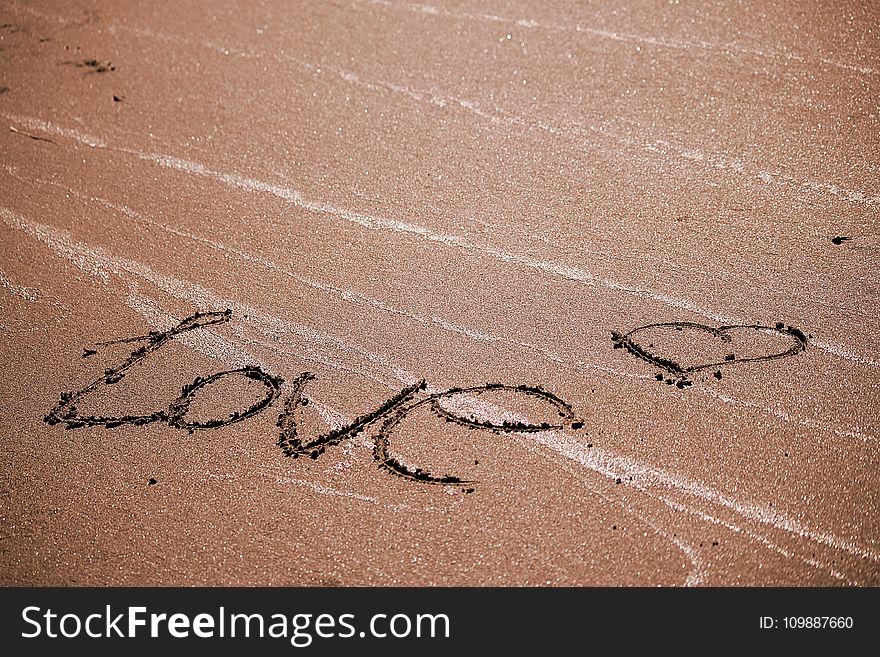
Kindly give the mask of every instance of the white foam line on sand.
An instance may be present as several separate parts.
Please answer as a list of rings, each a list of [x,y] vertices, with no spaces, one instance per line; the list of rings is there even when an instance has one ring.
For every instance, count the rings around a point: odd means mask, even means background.
[[[579,441],[557,431],[548,431],[531,434],[511,434],[523,445],[537,444],[563,456],[577,465],[584,466],[607,478],[621,483],[626,482],[627,488],[631,488],[674,509],[687,512],[707,523],[719,525],[761,543],[786,558],[796,558],[814,567],[828,571],[838,579],[847,579],[844,575],[826,563],[788,551],[762,535],[706,513],[692,506],[671,500],[655,490],[658,481],[665,484],[672,481],[672,488],[688,493],[693,490],[708,491],[708,495],[697,495],[709,501],[721,494],[679,475],[673,475],[640,463],[633,459],[622,457],[596,447],[589,448]],[[491,422],[500,424],[504,421],[524,422],[526,418],[494,404],[480,400],[478,405],[459,405],[453,409],[464,415],[462,411],[473,410],[478,411]],[[705,580],[706,570],[696,568],[688,578],[688,585],[698,585]],[[689,555],[696,550],[679,540],[681,548]],[[660,474],[651,481],[642,476],[645,472]],[[603,493],[590,489],[608,499]],[[648,520],[638,516],[643,522]]]
[[[674,543],[687,557],[691,562],[692,568],[684,583],[684,587],[695,587],[704,584],[707,578],[708,572],[707,566],[698,550],[686,542],[682,538],[675,536],[669,536],[667,532],[651,521],[643,519],[650,526],[660,535]]]
[[[707,156],[701,151],[685,147],[675,147],[666,140],[644,141],[603,129],[553,125],[503,113],[496,108],[495,113],[484,111],[476,101],[459,98],[437,91],[423,92],[398,83],[381,81],[365,81],[356,73],[325,64],[317,65],[285,53],[271,55],[222,46],[210,42],[151,30],[111,24],[107,27],[110,32],[123,31],[139,37],[203,47],[224,56],[234,55],[240,58],[257,59],[270,56],[278,60],[291,61],[317,76],[327,69],[347,82],[374,91],[384,89],[403,94],[420,102],[426,102],[440,107],[457,106],[495,125],[513,125],[544,130],[554,135],[561,135],[567,132],[600,137],[606,140],[610,137],[615,138],[619,145],[636,146],[648,153],[659,154],[671,154],[688,160],[701,162],[715,169],[735,172],[761,181],[766,184],[791,184],[802,189],[831,194],[847,202],[870,204],[880,203],[880,195],[872,195],[860,190],[848,189],[826,181],[799,180],[787,174],[756,168],[747,168],[740,158],[721,156]],[[516,24],[534,27],[541,25],[535,21],[517,20]],[[786,55],[787,60],[805,61],[803,57]],[[610,32],[596,31],[607,36],[623,37]],[[71,18],[57,17],[63,22],[76,22]],[[662,45],[662,40],[650,39],[649,43]],[[842,68],[861,70],[857,67],[840,64]],[[495,20],[509,20],[485,15],[481,16]],[[48,15],[31,12],[45,18],[52,18]],[[619,40],[632,40],[628,37]]]
[[[245,365],[255,365],[266,371],[271,371],[271,367],[251,352],[243,349],[231,341],[210,330],[188,331],[176,338],[182,344],[208,357],[225,363],[233,367],[239,367]],[[174,316],[153,300],[139,292],[136,284],[131,284],[126,305],[137,312],[155,329],[167,330],[178,324],[181,318]]]
[[[515,264],[566,280],[591,286],[598,285],[625,294],[644,298],[725,324],[745,324],[746,320],[705,308],[687,299],[673,296],[598,276],[582,269],[550,261],[517,255],[493,247],[475,243],[454,234],[437,232],[424,226],[394,219],[369,215],[323,202],[309,201],[297,190],[237,175],[213,171],[201,164],[168,156],[160,156],[125,150],[132,154],[166,167],[217,180],[229,185],[252,191],[272,194],[308,211],[331,215],[371,230],[385,230],[417,236],[428,241],[440,243],[448,247],[483,254],[503,262]],[[877,361],[854,353],[842,347],[822,342],[810,341],[815,347],[830,354],[868,366],[878,366]]]
[[[383,89],[404,95],[416,101],[441,107],[456,106],[494,125],[517,126],[524,129],[539,129],[555,136],[574,135],[586,141],[582,145],[599,148],[596,138],[606,142],[610,139],[615,141],[617,146],[634,147],[652,155],[670,155],[693,162],[699,163],[714,170],[739,174],[766,184],[789,185],[821,194],[830,194],[846,202],[870,205],[880,203],[880,195],[873,195],[861,190],[849,189],[836,184],[820,181],[799,179],[787,174],[746,165],[740,158],[721,155],[706,154],[701,150],[674,145],[667,140],[648,141],[610,130],[606,127],[599,128],[572,123],[556,125],[522,116],[505,113],[496,107],[494,111],[487,111],[476,101],[462,98],[434,89],[429,91],[416,89],[407,85],[379,80],[365,80],[356,73],[328,65],[315,66],[290,55],[281,55],[282,59],[295,62],[313,74],[320,74],[324,71],[330,71],[348,83],[373,91]],[[611,155],[620,156],[621,152],[617,149],[610,149]]]
[[[655,498],[661,501],[672,509],[692,515],[706,523],[721,526],[733,532],[745,536],[751,540],[761,543],[771,550],[786,558],[795,558],[819,570],[824,570],[837,579],[844,580],[849,584],[858,585],[856,581],[849,579],[846,575],[827,564],[816,559],[791,552],[765,537],[745,528],[689,506],[670,499],[662,495],[656,495]]]
[[[572,131],[595,135],[613,135],[621,146],[635,147],[649,153],[660,155],[670,155],[702,164],[715,170],[735,173],[754,180],[758,180],[767,185],[787,185],[820,194],[829,194],[845,202],[862,204],[872,206],[880,203],[880,195],[874,194],[861,190],[849,189],[829,182],[800,179],[788,174],[770,170],[760,166],[756,167],[745,165],[740,158],[708,154],[673,144],[665,139],[649,141],[594,128],[570,127]]]
[[[516,126],[527,130],[538,129],[555,136],[573,135],[583,140],[582,145],[594,148],[600,148],[595,139],[605,142],[612,140],[620,147],[634,147],[652,155],[669,155],[701,164],[712,169],[741,175],[768,185],[787,185],[821,194],[830,194],[846,202],[870,205],[880,203],[880,195],[873,195],[861,190],[849,189],[836,184],[823,181],[797,179],[790,175],[760,167],[748,166],[739,158],[720,155],[706,154],[702,151],[684,146],[675,146],[667,140],[648,141],[610,130],[606,127],[599,128],[577,124],[554,124],[504,112],[496,107],[494,111],[487,111],[476,101],[459,97],[434,89],[420,90],[403,84],[378,80],[365,80],[356,73],[328,65],[317,66],[292,56],[284,54],[281,58],[298,64],[314,75],[319,75],[324,71],[330,71],[348,83],[373,91],[385,90],[404,95],[416,101],[440,107],[456,106],[495,126],[501,125]],[[622,152],[617,148],[604,150],[618,158]]]
[[[30,117],[21,117],[0,113],[5,118],[18,122],[32,130],[64,136],[87,145],[125,153],[160,166],[210,179],[245,190],[273,195],[307,211],[329,215],[371,230],[387,230],[414,236],[452,248],[479,253],[500,261],[525,267],[566,280],[587,285],[597,285],[629,295],[644,298],[725,324],[750,323],[744,320],[700,306],[692,301],[595,275],[582,269],[551,261],[516,255],[496,248],[472,242],[458,235],[438,232],[421,225],[389,218],[369,215],[324,202],[307,200],[298,190],[240,175],[216,171],[200,163],[167,155],[148,153],[124,147],[112,147],[91,136]],[[840,346],[811,340],[811,344],[822,351],[863,365],[877,367],[880,363]]]
[[[698,550],[692,545],[687,542],[634,508],[626,498],[616,498],[595,487],[589,479],[582,476],[579,464],[562,462],[560,467],[574,476],[594,494],[622,512],[651,527],[658,536],[673,543],[687,558],[691,564],[691,570],[685,579],[684,586],[692,587],[704,584],[708,575],[707,566]],[[554,458],[548,450],[536,446],[534,441],[522,434],[510,434],[523,447],[533,453],[541,455],[546,459]],[[637,491],[653,499],[660,499],[658,495],[642,490]],[[503,411],[499,417],[504,415]]]
[[[752,502],[739,500],[692,479],[643,464],[633,459],[616,455],[596,447],[588,448],[582,442],[558,431],[533,433],[534,440],[564,456],[583,465],[608,478],[629,483],[629,477],[633,478],[634,485],[649,488],[672,489],[727,508],[739,515],[752,521],[768,525],[805,539],[875,561],[880,561],[880,553],[829,533],[808,528],[797,521],[771,508]]]
[[[553,125],[503,113],[496,108],[495,113],[484,111],[476,101],[454,97],[442,92],[422,92],[397,83],[380,81],[366,81],[353,72],[329,65],[316,65],[286,53],[271,55],[222,46],[206,41],[126,26],[110,24],[109,32],[123,31],[141,37],[176,43],[200,46],[225,56],[234,55],[241,58],[256,59],[269,56],[278,60],[291,61],[313,74],[319,75],[325,70],[330,70],[347,82],[373,91],[384,89],[404,94],[418,101],[438,106],[457,105],[494,125],[513,125],[544,130],[554,135],[561,135],[567,132],[600,137],[606,140],[611,137],[617,140],[618,145],[635,146],[651,154],[670,154],[692,161],[698,161],[717,170],[730,171],[759,180],[766,184],[789,184],[814,192],[831,194],[844,201],[871,205],[880,203],[880,195],[873,195],[861,190],[848,189],[829,182],[797,179],[787,174],[746,167],[741,159],[722,156],[707,156],[701,151],[686,147],[675,147],[665,140],[645,141],[604,129]],[[516,20],[517,26],[538,27],[540,23],[530,20]],[[623,40],[632,40],[632,37],[604,31],[594,31]],[[499,21],[512,21],[499,17],[476,14],[472,16]],[[841,63],[842,68],[877,73],[872,69],[862,69]],[[651,38],[646,42],[661,45],[674,43]],[[803,57],[788,54],[785,58],[797,61],[806,61]],[[48,19],[53,17],[27,9],[30,13]],[[63,22],[77,22],[72,18],[56,17]],[[374,3],[392,5],[382,0],[366,0]],[[577,27],[577,31],[591,31]],[[767,54],[755,50],[753,54]],[[97,140],[92,146],[102,145]],[[712,45],[703,43],[703,48]]]
[[[793,61],[804,64],[817,62],[830,66],[867,75],[879,75],[880,71],[870,66],[834,60],[828,57],[817,55],[811,57],[791,52],[770,51],[731,44],[721,44],[693,39],[677,39],[620,32],[578,24],[570,25],[527,18],[513,18],[494,14],[452,11],[438,6],[421,3],[396,3],[389,0],[353,0],[361,4],[370,4],[402,9],[425,14],[459,19],[501,23],[522,28],[573,32],[616,41],[685,50],[696,49],[710,50],[728,56],[735,53],[776,60]],[[11,1],[6,6],[20,13],[26,13],[39,19],[67,25],[87,22],[89,18],[84,15],[78,18],[40,11],[30,6]],[[167,40],[174,40],[168,35],[141,28],[112,24],[106,27],[110,31],[125,31],[136,35]],[[203,45],[226,55],[233,54],[246,55],[229,48],[203,41]]]
[[[729,396],[715,391],[707,387],[697,386],[696,388],[699,392],[728,404],[743,406],[774,416],[784,421],[799,424],[803,426],[825,430],[844,437],[856,439],[865,442],[876,442],[879,438],[874,435],[865,433],[856,429],[843,429],[806,417],[796,417],[783,411]]]
[[[554,362],[585,370],[596,371],[636,380],[650,380],[652,376],[635,374],[578,359],[571,359],[536,344],[518,341],[501,335],[487,333],[434,316],[428,317],[401,309],[357,291],[337,287],[300,276],[275,262],[258,255],[252,254],[220,241],[215,240],[150,219],[129,207],[117,204],[99,197],[90,197],[70,188],[63,188],[69,194],[81,199],[94,202],[120,213],[132,221],[153,226],[171,234],[205,244],[213,248],[238,257],[247,262],[254,263],[293,279],[299,283],[338,297],[352,303],[366,304],[382,312],[402,317],[413,322],[428,326],[435,325],[447,332],[461,335],[475,341],[495,343],[505,343],[537,353]],[[408,384],[415,383],[417,379],[396,367],[401,380]],[[34,180],[38,183],[62,188],[57,182]]]
[[[495,113],[484,111],[476,101],[456,97],[437,91],[420,91],[397,83],[381,81],[365,81],[357,73],[329,65],[316,65],[283,52],[271,55],[276,59],[294,62],[312,74],[319,75],[325,70],[329,70],[347,82],[374,91],[384,89],[403,94],[420,102],[426,102],[441,107],[456,105],[494,125],[514,125],[527,128],[539,128],[557,136],[572,131],[582,137],[587,135],[604,139],[615,138],[619,145],[636,146],[647,152],[657,154],[671,154],[688,160],[702,162],[715,169],[731,171],[749,176],[768,184],[791,184],[802,189],[831,194],[845,201],[869,204],[880,203],[880,196],[822,181],[799,180],[787,174],[747,168],[740,159],[721,156],[706,157],[702,151],[683,147],[675,147],[665,140],[650,142],[639,140],[604,129],[597,130],[593,127],[557,126],[503,113],[497,107]],[[112,25],[107,29],[133,33],[137,36],[179,43],[198,45],[225,56],[232,54],[242,58],[258,59],[269,55],[220,46],[209,42],[129,27]]]
[[[149,219],[126,206],[121,206],[97,197],[87,197],[69,189],[68,192],[117,210],[133,220],[154,226],[172,234],[190,239],[239,257],[248,262],[254,263],[293,279],[299,283],[338,297],[352,303],[366,304],[382,312],[401,317],[416,323],[429,326],[434,325],[447,332],[460,335],[475,341],[494,343],[505,343],[537,353],[554,362],[585,370],[597,371],[635,380],[647,380],[653,377],[631,373],[578,359],[567,358],[553,351],[532,343],[521,342],[502,335],[488,333],[459,324],[454,323],[437,316],[428,317],[401,309],[357,291],[342,288],[305,278],[266,258],[249,253],[220,241],[169,226],[161,222]],[[401,370],[397,370],[401,380],[409,384],[415,383],[416,379]]]
[[[670,488],[728,508],[741,516],[753,521],[770,525],[776,528],[855,555],[879,561],[880,554],[829,533],[809,529],[792,519],[770,508],[750,502],[743,502],[689,478],[646,465],[634,459],[617,455],[601,448],[589,447],[579,440],[556,430],[519,435],[523,438],[530,439],[608,478],[647,492],[657,488]],[[460,411],[480,411],[489,421],[500,424],[506,421],[527,421],[522,416],[489,402],[479,401],[460,405]]]
[[[729,56],[733,53],[774,60],[794,61],[807,64],[812,61],[819,62],[827,65],[868,75],[878,75],[878,70],[870,67],[844,62],[839,62],[823,56],[808,57],[797,53],[770,51],[731,44],[718,44],[696,39],[681,39],[633,34],[591,27],[579,24],[571,25],[527,18],[513,18],[494,14],[453,11],[440,6],[418,3],[391,2],[390,0],[357,0],[358,2],[382,6],[430,15],[463,20],[500,23],[521,28],[571,32],[617,41],[684,50],[701,49]]]
[[[401,504],[388,504],[376,498],[352,492],[339,490],[334,488],[303,479],[277,476],[273,479],[280,484],[290,484],[311,489],[315,492],[324,495],[347,498],[376,505],[382,508],[395,511],[408,510],[413,510],[413,507]]]
[[[839,345],[815,339],[809,339],[810,344],[821,350],[847,360],[851,360],[858,363],[875,367],[880,366],[880,361],[860,355]]]
[[[389,218],[369,215],[337,206],[330,203],[308,200],[298,190],[248,177],[213,170],[200,163],[166,155],[146,153],[132,149],[102,145],[102,148],[123,152],[164,167],[215,180],[247,191],[271,194],[307,211],[330,215],[371,230],[384,230],[411,235],[454,248],[480,253],[501,261],[515,264],[571,281],[591,285],[598,285],[630,295],[646,298],[720,322],[732,322],[732,318],[701,307],[688,300],[674,297],[648,289],[628,285],[611,279],[607,279],[578,268],[550,261],[516,255],[496,248],[477,244],[457,235],[437,232],[425,226]],[[5,116],[33,129],[52,134],[63,135],[90,146],[95,140],[70,129],[59,128],[53,124],[31,118]]]
[[[6,290],[10,293],[27,301],[37,301],[41,296],[38,290],[24,286],[18,285],[11,281],[4,271],[0,268],[0,287]]]
[[[299,338],[299,352],[294,352],[298,357],[363,376],[389,387],[388,381],[376,377],[368,367],[369,363],[395,371],[384,359],[310,328],[274,317],[248,305],[219,297],[212,292],[194,283],[163,275],[140,263],[111,255],[99,248],[89,247],[72,239],[66,231],[27,220],[0,206],[0,218],[12,227],[22,230],[72,262],[81,269],[107,281],[110,274],[125,278],[124,274],[133,275],[154,285],[164,292],[202,308],[232,308],[245,324],[277,342],[295,336]],[[345,353],[362,357],[368,362],[361,365],[346,361]],[[314,344],[339,352],[336,356],[321,354],[314,350]],[[241,360],[246,352],[227,355],[233,361],[245,365]],[[394,381],[400,380],[393,374]],[[246,338],[241,332],[239,337]]]
[[[99,147],[129,154],[163,167],[207,178],[249,191],[271,194],[307,211],[330,215],[371,230],[385,230],[417,236],[428,241],[440,243],[453,248],[480,253],[501,261],[519,265],[564,279],[588,285],[598,285],[630,295],[646,298],[720,322],[732,322],[733,318],[699,306],[691,301],[595,275],[582,269],[550,261],[520,256],[495,248],[474,243],[458,235],[437,232],[426,226],[389,218],[369,215],[324,202],[307,200],[301,192],[291,188],[240,175],[216,171],[200,163],[167,155],[149,153],[122,147],[111,147],[105,144]],[[53,124],[29,117],[14,117],[2,115],[41,132],[65,136],[88,145],[93,145],[94,139],[70,129],[59,128]]]
[[[317,400],[304,392],[302,395],[303,399],[308,400],[309,404],[324,421],[330,431],[339,429],[351,423],[353,418]]]

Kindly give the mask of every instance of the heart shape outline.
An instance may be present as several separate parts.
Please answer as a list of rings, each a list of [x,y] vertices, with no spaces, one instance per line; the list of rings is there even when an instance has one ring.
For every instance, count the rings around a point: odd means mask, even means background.
[[[801,330],[794,327],[778,324],[774,327],[752,324],[732,324],[713,327],[693,322],[669,322],[651,324],[635,328],[628,333],[622,334],[616,331],[611,331],[614,348],[625,348],[628,352],[653,365],[660,367],[674,375],[682,377],[690,373],[736,363],[756,362],[783,358],[793,356],[805,351],[808,340],[806,336]],[[707,332],[724,342],[732,342],[729,332],[733,329],[750,329],[767,333],[775,333],[792,339],[794,344],[786,350],[766,355],[756,357],[725,360],[685,367],[670,359],[664,358],[653,353],[633,339],[637,333],[654,328],[688,328]]]

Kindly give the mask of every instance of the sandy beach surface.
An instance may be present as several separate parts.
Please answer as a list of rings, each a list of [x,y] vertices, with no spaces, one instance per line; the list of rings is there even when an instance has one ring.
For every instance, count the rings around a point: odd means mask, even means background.
[[[0,435],[0,583],[8,585],[452,585],[876,586],[880,581],[880,255],[880,9],[871,3],[591,2],[587,3],[334,1],[326,2],[4,2],[0,3]]]

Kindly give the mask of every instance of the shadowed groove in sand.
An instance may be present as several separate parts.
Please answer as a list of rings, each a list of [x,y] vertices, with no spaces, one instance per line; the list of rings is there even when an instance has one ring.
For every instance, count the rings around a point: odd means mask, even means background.
[[[430,323],[427,319],[415,316],[381,302],[348,290],[342,290],[303,279],[280,268],[274,263],[227,246],[147,219],[125,206],[119,206],[100,199],[90,199],[104,204],[131,219],[154,225],[175,234],[211,244],[215,248],[227,250],[248,260],[255,260],[272,269],[276,269],[294,277],[297,281],[325,291],[330,291],[349,301],[365,301],[386,312],[403,316],[422,323]],[[865,441],[876,440],[875,436],[823,424],[810,418],[794,417],[778,409],[760,406],[751,402],[724,395],[708,388],[698,387],[698,391],[724,403],[752,408],[771,415],[783,421],[831,431],[838,435],[859,439]],[[572,361],[540,347],[516,342],[500,336],[484,335],[463,327],[450,327],[447,322],[432,320],[444,329],[482,341],[507,341],[513,345],[533,350],[554,362],[582,369],[592,369],[628,378],[650,378],[630,374],[578,360]],[[313,408],[319,412],[331,428],[340,428],[351,420],[313,400]],[[204,346],[193,345],[208,355],[219,357],[215,350],[206,351]],[[67,192],[82,198],[86,197],[68,188]],[[168,325],[173,318],[168,315],[162,325]],[[182,340],[191,341],[195,336],[185,336]]]
[[[167,408],[146,414],[117,416],[81,415],[76,406],[77,402],[104,386],[114,385],[122,380],[134,366],[181,334],[215,324],[228,322],[232,312],[228,310],[223,312],[211,312],[197,313],[164,332],[154,331],[142,336],[98,343],[94,347],[123,343],[142,343],[119,365],[105,369],[103,375],[78,391],[61,393],[60,400],[43,420],[51,425],[63,423],[67,429],[100,426],[110,429],[126,425],[138,426],[155,422],[166,422],[171,426],[192,432],[201,429],[214,429],[243,421],[259,413],[273,403],[280,393],[282,379],[266,373],[258,366],[253,365],[237,369],[217,372],[205,378],[198,377],[190,384],[184,386],[179,397],[170,403]],[[195,394],[203,388],[226,376],[240,376],[260,382],[266,389],[264,396],[242,412],[235,411],[227,417],[191,422],[184,420]],[[96,349],[85,349],[82,357],[89,357],[96,353]]]
[[[300,438],[296,418],[297,409],[307,403],[302,396],[303,389],[306,383],[315,378],[313,374],[306,372],[297,377],[294,388],[285,401],[284,408],[276,423],[280,430],[279,437],[276,444],[286,456],[296,458],[301,455],[306,455],[316,460],[327,448],[353,438],[363,431],[370,425],[386,416],[407,403],[427,386],[424,380],[400,390],[376,409],[357,418],[345,426],[334,429],[327,433],[307,442]]]
[[[414,481],[437,484],[458,484],[475,483],[450,475],[436,475],[421,469],[405,465],[390,453],[391,435],[405,417],[421,406],[427,406],[437,417],[470,429],[488,430],[497,434],[508,433],[534,433],[551,430],[562,430],[567,423],[577,430],[584,424],[576,419],[572,407],[562,399],[538,386],[487,383],[486,385],[463,388],[451,388],[402,407],[384,422],[376,438],[374,456],[381,466],[395,474]],[[554,410],[559,418],[554,424],[546,421],[534,423],[521,419],[504,419],[497,421],[477,418],[473,414],[463,415],[443,406],[440,401],[462,395],[478,395],[491,391],[508,391],[541,400]]]
[[[450,414],[457,423],[474,428],[493,428],[497,431],[508,433],[535,433],[538,442],[586,465],[603,475],[620,480],[622,475],[630,481],[636,480],[640,486],[650,483],[667,485],[730,508],[753,520],[764,522],[836,548],[851,551],[860,549],[829,534],[808,530],[788,519],[749,503],[743,504],[725,495],[657,469],[644,466],[633,461],[596,450],[590,453],[592,459],[584,460],[572,452],[572,447],[582,454],[583,445],[566,437],[570,448],[559,450],[550,436],[555,433],[558,442],[560,425],[530,425],[522,421],[496,423],[479,421],[452,413],[444,408],[441,415],[448,418]],[[384,423],[376,443],[376,455],[384,467],[401,476],[417,481],[446,484],[466,483],[460,479],[450,476],[439,477],[401,464],[387,454],[388,440],[391,431],[403,417],[416,407],[426,403],[436,407],[440,399],[461,393],[508,389],[537,395],[557,408],[560,414],[570,420],[573,416],[569,406],[550,393],[539,388],[524,386],[513,387],[493,384],[465,389],[452,389],[405,406],[415,393],[424,388],[423,382],[417,386],[405,389],[374,412],[356,420],[346,430],[329,434],[324,438],[327,444],[334,444],[360,431],[398,406],[405,405]],[[176,333],[172,331],[162,335],[153,333],[123,341],[152,340],[156,343],[173,338],[175,334],[198,328],[202,317],[208,322],[227,322],[229,313],[203,313],[181,323]],[[145,356],[145,351],[136,350],[117,371],[113,370],[105,377],[115,380],[136,362]],[[107,379],[100,379],[73,396],[63,394],[61,405],[66,407]],[[877,555],[862,551],[861,555],[877,559]],[[310,375],[301,375],[302,383],[310,379]],[[80,419],[61,417],[58,421]],[[100,424],[107,418],[98,418]],[[198,387],[199,379],[193,385]]]
[[[218,334],[205,330],[194,333],[177,334],[176,339],[187,347],[210,358],[215,359],[233,366],[245,362],[259,363],[260,368],[267,371],[273,369],[251,352],[232,346]],[[169,326],[177,325],[180,320],[164,310],[152,300],[137,293],[135,289],[130,289],[126,304],[137,312],[152,325],[167,330]],[[302,394],[302,404],[308,404],[317,413],[332,431],[352,422],[350,417],[314,399]],[[239,333],[238,338],[254,346],[267,349],[284,359],[288,354],[274,347],[268,342],[258,342],[246,340],[245,336]],[[301,377],[293,382],[282,383],[281,390],[296,391],[302,382]],[[89,348],[84,351],[84,357],[88,357]]]
[[[297,410],[305,405],[302,394],[305,385],[316,377],[310,373],[303,373],[296,380],[276,423],[280,430],[277,444],[286,456],[296,458],[304,454],[315,460],[328,448],[353,438],[375,423],[383,421],[375,439],[373,454],[380,466],[391,473],[416,482],[444,485],[474,483],[449,474],[437,475],[420,468],[407,465],[391,454],[389,450],[392,434],[401,421],[418,408],[426,406],[441,419],[472,429],[488,430],[497,433],[531,433],[564,428],[567,423],[576,429],[583,427],[583,422],[576,420],[572,407],[560,398],[538,386],[492,383],[464,388],[451,388],[418,400],[415,398],[428,387],[424,380],[403,389],[391,397],[376,409],[357,418],[349,424],[311,440],[301,439],[296,419]],[[461,414],[442,405],[440,401],[463,395],[479,395],[483,393],[500,391],[514,393],[539,400],[548,405],[559,418],[554,422],[533,422],[506,419],[498,422],[475,417],[473,413]]]
[[[78,249],[75,261],[81,267],[83,257],[90,258],[96,263],[91,268],[92,273],[106,279],[106,271],[108,267],[118,273],[119,266],[151,282],[164,290],[180,297],[180,290],[184,283],[176,282],[171,286],[165,282],[166,277],[160,276],[136,263],[130,263],[119,261],[123,264],[117,263],[115,258],[101,258],[101,254],[92,253],[89,249],[83,247]],[[814,420],[794,418],[775,409],[766,409],[746,401],[734,399],[706,390],[702,390],[708,395],[723,402],[740,404],[767,412],[785,421],[796,422],[804,426],[817,427],[825,425]],[[186,294],[182,297],[201,304],[241,307],[244,314],[253,317],[260,313],[254,309],[243,307],[229,300],[219,300],[205,290],[199,288],[200,292],[194,297],[190,294]],[[534,345],[515,343],[521,347],[530,349],[535,348],[550,360],[564,364],[569,364],[581,368],[586,367],[590,368],[594,367],[612,374],[621,374],[620,372],[580,361],[572,361],[560,357],[556,354]],[[864,440],[873,440],[875,437],[856,431],[850,431],[833,426],[827,428],[837,434]],[[328,361],[324,358],[318,358],[317,361],[342,370],[353,371],[349,367]],[[114,209],[121,212],[130,218],[137,218],[129,211],[113,204],[108,205]],[[410,375],[402,377],[398,375],[396,379],[404,381],[412,381],[416,378]],[[316,359],[298,352],[297,356],[312,360]],[[407,313],[393,309],[394,312],[408,317]],[[369,373],[359,372],[369,378],[374,378]],[[44,227],[37,232],[45,233],[48,228]],[[269,324],[274,325],[279,322],[272,320]],[[400,368],[391,368],[398,374]],[[245,335],[239,334],[240,338],[247,339]],[[858,358],[854,355],[850,354],[851,359]],[[275,263],[268,263],[276,268]],[[237,255],[243,255],[236,250]],[[386,385],[384,381],[376,380]],[[192,239],[205,239],[194,237]]]

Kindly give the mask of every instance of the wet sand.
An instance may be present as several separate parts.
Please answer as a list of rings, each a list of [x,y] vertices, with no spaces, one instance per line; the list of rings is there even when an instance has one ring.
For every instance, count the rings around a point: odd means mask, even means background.
[[[876,586],[880,581],[880,344],[879,336],[880,153],[878,10],[869,5],[662,3],[533,6],[524,2],[413,4],[399,2],[106,4],[79,1],[0,4],[0,335],[3,463],[0,467],[0,582],[9,585],[457,585]]]

